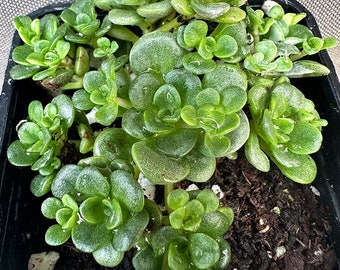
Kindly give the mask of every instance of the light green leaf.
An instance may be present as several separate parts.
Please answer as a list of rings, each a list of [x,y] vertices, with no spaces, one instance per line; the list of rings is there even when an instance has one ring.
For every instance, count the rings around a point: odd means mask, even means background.
[[[268,158],[265,153],[261,150],[258,138],[256,134],[252,132],[251,131],[249,138],[246,143],[245,146],[245,154],[247,159],[253,166],[259,170],[264,172],[268,172],[270,168],[270,163]]]
[[[191,53],[188,53],[183,56],[183,65],[186,69],[194,74],[199,75],[200,75],[212,72],[216,67],[216,62],[211,59],[204,59],[199,53],[195,52]]]
[[[174,210],[185,206],[189,201],[189,196],[188,192],[182,189],[175,189],[168,194],[167,199],[167,203],[168,207]]]
[[[103,224],[98,225],[85,222],[86,221],[82,221],[77,223],[73,229],[71,234],[72,240],[76,248],[83,252],[89,253],[99,249],[103,244],[103,243],[107,243],[109,239],[112,239],[112,231],[107,230],[106,226]]]
[[[117,170],[112,172],[109,178],[111,186],[111,195],[114,197],[130,211],[133,212],[139,212],[143,209],[144,205],[144,193],[142,188],[139,184],[136,179],[134,179],[133,175],[128,172],[121,170]]]
[[[144,210],[140,212],[136,213],[131,213],[127,219],[122,225],[117,228],[113,237],[113,248],[118,251],[126,251],[130,249],[137,243],[144,231],[149,221],[149,217],[148,213]]]
[[[109,242],[104,245],[97,249],[98,250],[93,251],[93,256],[97,263],[98,263],[103,266],[108,267],[114,267],[120,264],[124,257],[124,252],[117,251],[115,250],[110,242]]]
[[[202,0],[190,0],[191,7],[198,15],[207,19],[210,20],[216,19],[218,17],[224,14],[229,10],[230,6],[228,3],[224,2],[209,2]]]
[[[178,159],[178,160],[167,156],[163,153],[153,146],[144,141],[136,142],[132,147],[132,156],[136,164],[145,176],[151,181],[156,184],[161,184],[172,183],[177,182],[182,180],[189,174],[190,170],[190,166],[186,160]],[[154,164],[157,164],[157,168],[155,168]]]
[[[145,71],[150,70],[154,70],[160,72],[164,74],[168,73],[172,69],[181,67],[182,63],[181,61],[183,54],[183,50],[177,43],[175,34],[166,32],[156,32],[158,31],[145,34],[134,44],[130,52],[130,64],[133,72],[138,75]]]
[[[82,169],[82,168],[76,165],[75,165],[69,164],[71,165],[67,165],[63,166],[57,174],[52,184],[51,189],[53,196],[60,199],[66,194],[72,195],[76,197],[77,196],[76,183],[77,178]]]
[[[7,151],[7,157],[10,163],[16,166],[30,166],[38,159],[39,155],[39,153],[37,153],[27,152],[27,148],[29,147],[23,144],[18,140],[17,140],[13,142],[12,142],[8,148]]]
[[[299,122],[294,125],[294,129],[292,131],[289,135],[290,139],[287,144],[289,150],[297,154],[311,154],[316,152],[320,149],[322,142],[323,137],[319,129],[309,123],[305,122]]]
[[[71,230],[67,230],[63,229],[61,225],[57,224],[55,224],[48,228],[48,229],[45,234],[45,239],[46,243],[52,246],[56,246],[64,244],[69,238],[71,234]]]
[[[102,202],[102,198],[94,196],[88,198],[84,201],[83,201],[79,207],[79,210],[81,215],[84,219],[87,222],[93,224],[98,224],[103,222],[105,217],[104,208],[104,206]]]
[[[113,24],[120,25],[138,25],[143,23],[143,18],[139,15],[138,15],[136,11],[132,10],[123,9],[113,8],[115,9],[111,9],[108,14],[109,18],[109,19]]]
[[[42,202],[41,207],[41,211],[43,215],[47,218],[52,219],[56,219],[56,214],[63,206],[63,204],[61,200],[57,198],[51,197],[49,197]]]
[[[37,197],[39,197],[43,196],[49,192],[51,188],[52,183],[54,179],[55,175],[53,174],[45,176],[38,174],[38,175],[34,177],[30,185],[30,189],[33,194]]]
[[[184,41],[188,47],[195,47],[199,44],[201,40],[205,38],[208,32],[208,26],[206,22],[201,20],[193,20],[185,27],[183,35]]]
[[[76,187],[77,191],[88,196],[96,196],[105,197],[109,196],[110,186],[106,178],[102,175],[98,169],[92,166],[91,166],[83,168],[79,174],[78,172],[76,183]]]
[[[220,251],[218,243],[214,239],[207,235],[202,233],[194,233],[189,238],[189,250],[191,257],[192,261],[197,268],[202,269],[206,269],[214,265],[218,260],[220,256]]]
[[[188,129],[179,129],[166,135],[157,137],[155,139],[155,145],[157,149],[169,156],[176,158],[180,158],[188,154],[192,150],[196,143],[197,139],[195,131]]]
[[[211,178],[215,171],[216,167],[216,159],[213,157],[208,157],[204,155],[194,148],[185,158],[187,159],[190,165],[190,171],[187,177],[186,178],[191,181],[196,182],[205,182],[209,180]]]
[[[169,245],[168,250],[167,258],[170,269],[183,270],[189,269],[190,265],[190,261],[191,259],[189,255],[188,248],[189,243],[187,239],[183,237],[177,237],[171,241]]]

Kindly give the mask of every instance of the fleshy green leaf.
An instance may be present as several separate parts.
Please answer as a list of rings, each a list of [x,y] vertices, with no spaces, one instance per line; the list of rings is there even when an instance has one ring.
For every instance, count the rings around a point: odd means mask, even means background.
[[[133,257],[132,262],[134,269],[139,270],[158,270],[162,268],[162,257],[158,257],[150,246],[146,246],[137,252],[137,254]]]
[[[77,191],[88,196],[96,196],[105,197],[109,196],[110,186],[106,178],[102,175],[98,169],[92,166],[88,167],[86,167],[77,175],[76,186]]]
[[[27,152],[28,145],[27,147],[18,140],[11,143],[7,150],[7,157],[10,163],[16,166],[30,166],[38,159],[39,155],[39,153],[31,153]]]
[[[179,129],[169,134],[155,138],[155,145],[157,149],[169,156],[176,158],[180,158],[186,155],[192,150],[196,143],[197,138],[196,136],[196,132],[192,130],[188,129]]]
[[[193,20],[185,27],[184,34],[183,39],[184,37],[184,41],[188,47],[194,47],[198,45],[203,38],[205,38],[208,32],[208,26],[206,22],[201,20]]]
[[[190,265],[190,258],[191,260],[188,250],[188,246],[189,244],[187,239],[183,237],[177,237],[171,241],[168,248],[168,252],[167,256],[168,262],[170,269],[182,270],[189,269]]]
[[[130,52],[130,64],[133,72],[138,75],[143,72],[151,69],[165,74],[174,68],[178,68],[182,65],[181,61],[183,54],[183,50],[179,46],[176,41],[176,37],[174,34],[166,32],[150,32],[152,33],[145,34],[134,44]]]
[[[169,193],[168,197],[167,198],[167,203],[168,207],[174,210],[175,210],[184,206],[189,202],[189,196],[188,192],[182,189],[176,189]]]
[[[69,238],[71,234],[71,230],[67,230],[63,229],[61,225],[57,224],[55,224],[48,228],[47,232],[46,230],[45,239],[46,243],[52,246],[56,246],[64,244]]]
[[[74,244],[76,248],[83,252],[90,253],[88,252],[93,252],[101,247],[103,243],[107,243],[108,239],[112,239],[112,232],[108,230],[103,224],[97,225],[88,223],[84,221],[80,221],[82,222],[77,223],[73,229],[71,237]]]
[[[84,201],[82,203],[79,208],[80,213],[85,220],[89,223],[94,224],[98,224],[103,222],[105,216],[104,211],[104,206],[102,203],[102,198],[94,196],[89,198],[88,198]]]
[[[134,177],[128,172],[121,170],[117,170],[112,172],[110,176],[111,192],[112,196],[122,203],[129,211],[134,212],[139,212],[143,209],[144,205],[144,193],[142,188]]]
[[[294,129],[292,131],[289,135],[290,139],[287,144],[289,150],[297,154],[310,154],[314,153],[320,149],[322,142],[322,135],[319,129],[309,123],[305,122],[299,122],[294,125]]]
[[[194,53],[188,53],[183,56],[183,65],[186,69],[194,74],[199,75],[208,73],[213,71],[216,67],[216,62],[211,59],[205,59],[200,55],[196,52],[192,52]]]
[[[76,165],[64,165],[60,170],[53,181],[51,188],[52,194],[57,198],[62,198],[64,194],[69,194],[75,196],[77,196],[76,183],[77,178],[80,173],[82,169],[82,168]]]
[[[54,179],[55,175],[53,174],[45,176],[38,174],[38,175],[34,177],[30,185],[30,189],[33,194],[37,197],[40,197],[46,194],[50,191],[52,183]]]
[[[194,233],[189,238],[189,250],[191,257],[192,261],[196,267],[202,269],[206,269],[214,265],[218,260],[220,256],[220,251],[218,243],[214,239],[207,235],[202,233]]]
[[[57,211],[61,209],[63,206],[63,204],[61,200],[53,197],[48,197],[50,198],[45,199],[41,205],[41,211],[44,216],[50,219],[55,219]]]
[[[113,246],[115,250],[122,251],[126,251],[128,250],[137,243],[144,231],[149,221],[149,217],[148,213],[144,210],[140,212],[136,213],[132,213],[122,225],[118,227],[114,234],[113,241]]]
[[[204,189],[206,190],[203,190],[198,194],[196,199],[202,203],[204,207],[205,213],[209,213],[214,211],[218,208],[219,204],[219,200],[218,198],[213,191],[209,189]]]
[[[245,152],[247,160],[256,168],[261,171],[266,172],[268,172],[270,168],[270,163],[268,158],[265,153],[261,150],[258,138],[256,134],[252,132],[251,131],[249,138],[246,143],[245,146]]]
[[[93,256],[97,263],[104,266],[108,267],[112,267],[116,266],[121,263],[124,257],[124,252],[117,251],[113,248],[111,243],[109,242],[104,245],[97,249],[98,250],[93,251]]]
[[[124,130],[117,128],[108,128],[101,132],[96,139],[93,148],[93,152],[94,156],[102,156],[106,158],[111,161],[116,159],[120,159],[131,160],[131,146],[136,140],[125,132]]]
[[[156,184],[161,184],[172,183],[177,182],[184,179],[188,175],[190,171],[190,166],[186,160],[179,159],[179,160],[172,158],[167,156],[151,145],[143,141],[135,143],[132,147],[132,156],[135,162],[139,168],[147,178],[151,181]],[[153,167],[157,162],[157,168]]]

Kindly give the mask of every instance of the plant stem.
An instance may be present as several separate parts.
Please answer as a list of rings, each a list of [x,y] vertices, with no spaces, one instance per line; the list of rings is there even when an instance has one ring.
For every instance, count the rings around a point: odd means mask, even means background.
[[[166,184],[164,187],[164,192],[165,206],[166,210],[167,208],[168,213],[170,213],[171,212],[167,204],[167,198],[170,192],[174,190],[174,186],[171,182],[170,184]]]
[[[157,31],[171,32],[172,29],[177,29],[182,25],[182,21],[180,16],[179,16],[175,18],[169,22],[165,23],[158,28],[157,27]]]
[[[295,61],[300,59],[305,56],[306,56],[306,53],[302,51],[298,54],[292,55],[291,54],[290,59],[293,61]]]
[[[116,99],[116,101],[120,107],[127,109],[129,109],[133,107],[130,101],[127,100],[119,97],[118,96],[114,99]]]

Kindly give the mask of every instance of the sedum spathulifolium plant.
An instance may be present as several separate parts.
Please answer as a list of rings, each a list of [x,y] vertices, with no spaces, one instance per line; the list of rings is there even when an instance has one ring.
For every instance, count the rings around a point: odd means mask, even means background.
[[[55,221],[45,234],[46,243],[59,246],[69,240],[81,251],[91,253],[99,264],[111,267],[118,265],[129,250],[138,249],[132,261],[135,268],[140,270],[161,269],[226,269],[231,257],[229,244],[223,237],[233,222],[233,209],[221,205],[217,196],[210,190],[188,191],[176,188],[179,181],[188,180],[198,183],[207,182],[214,173],[217,158],[236,159],[239,151],[244,151],[249,162],[261,171],[267,172],[274,163],[289,179],[306,185],[314,180],[317,170],[315,162],[310,155],[318,151],[322,143],[322,128],[328,124],[318,113],[313,102],[291,83],[291,79],[328,75],[328,68],[315,61],[314,54],[337,45],[336,39],[316,37],[303,23],[306,13],[288,13],[275,1],[265,1],[261,8],[248,5],[244,0],[215,1],[199,0],[169,0],[157,1],[141,0],[77,0],[59,14],[47,14],[40,18],[18,17],[14,19],[14,24],[23,42],[13,50],[12,59],[16,64],[11,70],[12,79],[18,80],[31,78],[45,88],[56,91],[48,103],[35,100],[29,104],[27,118],[17,125],[18,139],[10,145],[7,152],[8,160],[16,166],[29,167],[38,173],[31,183],[31,191],[38,197],[44,197],[41,209],[44,216]],[[159,191],[164,189],[164,199],[156,203],[153,196],[144,191],[145,186],[151,186]],[[64,156],[75,149],[77,153],[72,161]]]

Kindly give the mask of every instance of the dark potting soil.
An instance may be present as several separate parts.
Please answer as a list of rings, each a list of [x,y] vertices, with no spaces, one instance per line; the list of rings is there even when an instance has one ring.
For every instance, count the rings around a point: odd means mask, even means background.
[[[328,238],[331,228],[329,221],[327,209],[320,203],[320,199],[311,185],[300,185],[284,177],[274,166],[269,173],[262,173],[254,168],[240,155],[237,160],[219,159],[216,172],[209,182],[199,185],[200,188],[210,188],[214,185],[218,185],[225,194],[221,202],[232,207],[235,214],[234,223],[225,237],[230,243],[232,251],[232,261],[228,270],[332,270],[339,264],[331,244]],[[100,267],[94,260],[91,254],[85,254],[78,251],[72,244],[68,243],[60,247],[52,247],[45,246],[35,252],[53,250],[59,252],[60,256],[55,269],[60,270],[126,270],[133,269],[131,262],[133,253],[129,253],[121,264],[114,268]],[[184,186],[191,183],[185,181],[180,184]],[[43,238],[43,234],[40,233],[39,238]]]

